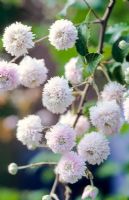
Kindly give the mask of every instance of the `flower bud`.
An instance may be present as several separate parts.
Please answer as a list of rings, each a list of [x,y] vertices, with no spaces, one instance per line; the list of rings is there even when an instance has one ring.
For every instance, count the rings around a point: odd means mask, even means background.
[[[9,164],[8,168],[8,172],[12,175],[16,175],[18,171],[18,165],[16,163],[12,163],[10,164]]]
[[[122,40],[118,43],[120,44],[118,45],[120,49],[124,50],[125,49],[129,46],[129,45],[126,41]]]
[[[51,200],[51,196],[50,195],[46,195],[42,197],[42,200]]]
[[[82,195],[82,199],[89,198],[91,198],[93,200],[97,197],[98,193],[98,188],[97,188],[94,186],[89,185],[87,186],[86,186],[84,190]]]

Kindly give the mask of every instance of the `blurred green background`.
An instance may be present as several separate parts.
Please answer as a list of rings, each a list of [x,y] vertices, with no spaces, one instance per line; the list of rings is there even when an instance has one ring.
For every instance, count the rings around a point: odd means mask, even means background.
[[[24,146],[15,139],[15,128],[18,119],[31,113],[38,113],[46,123],[46,125],[50,125],[56,123],[58,116],[53,115],[44,109],[42,109],[41,96],[42,88],[32,89],[18,88],[20,89],[7,93],[0,93],[0,200],[40,200],[43,194],[48,194],[54,179],[54,174],[52,168],[39,168],[36,170],[32,170],[18,173],[16,176],[12,176],[7,173],[7,165],[11,162],[16,162],[23,165],[29,162],[52,160],[58,160],[58,156],[53,157],[53,153],[40,149],[30,153]],[[2,43],[2,35],[6,26],[16,21],[20,21],[33,27],[32,30],[36,34],[36,38],[40,38],[48,34],[48,28],[55,19],[67,18],[77,24],[85,20],[88,10],[83,0],[24,0],[0,0],[0,55],[1,59],[11,60],[11,57],[4,50]],[[100,194],[97,200],[129,200],[129,125],[125,123],[121,130],[121,134],[111,138],[111,150],[112,154],[109,159],[109,160],[99,167],[93,167],[93,171],[95,175],[95,184],[100,188]],[[38,58],[44,58],[49,71],[49,77],[56,74],[63,75],[64,65],[70,58],[77,55],[76,49],[74,48],[67,51],[56,51],[46,40],[44,42],[35,47],[29,54]],[[112,56],[112,47],[111,36],[118,34],[118,38],[126,32],[129,32],[129,3],[121,0],[117,0],[115,8],[109,21],[109,26],[111,25],[118,24],[111,34],[109,32],[105,39],[104,57],[109,60]],[[90,50],[96,53],[99,33],[99,25],[92,25],[91,29]],[[109,0],[87,0],[98,14],[100,16],[102,16]],[[83,180],[73,186],[69,186],[73,189],[72,200],[79,200],[84,187],[88,182]],[[115,67],[112,70],[114,79],[120,80],[120,70],[113,71]],[[61,200],[63,200],[62,194],[63,190],[60,184],[58,191]],[[122,65],[118,58],[117,67]],[[90,13],[90,20],[94,19],[93,15]],[[113,42],[117,41],[113,38]],[[121,22],[125,24],[120,25]]]

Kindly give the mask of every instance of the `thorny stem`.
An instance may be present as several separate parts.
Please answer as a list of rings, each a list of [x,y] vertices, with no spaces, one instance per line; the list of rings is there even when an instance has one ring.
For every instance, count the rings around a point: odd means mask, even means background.
[[[54,162],[39,162],[37,163],[32,163],[24,166],[20,166],[19,165],[18,170],[20,170],[28,168],[32,168],[44,165],[55,165],[58,163]]]
[[[116,0],[110,0],[109,5],[108,3],[107,9],[106,9],[104,14],[101,20],[100,26],[101,25],[100,33],[99,42],[98,51],[99,53],[103,53],[104,38],[106,29],[107,27],[108,21],[113,9],[116,2]]]

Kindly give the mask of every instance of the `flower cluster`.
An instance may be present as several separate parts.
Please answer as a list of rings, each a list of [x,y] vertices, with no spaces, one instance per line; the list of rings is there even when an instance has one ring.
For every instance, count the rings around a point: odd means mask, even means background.
[[[103,99],[108,101],[115,100],[116,100],[117,103],[121,105],[123,101],[123,95],[125,90],[124,86],[116,82],[109,82],[109,83],[105,85],[104,89],[101,94],[102,98]]]
[[[26,87],[32,88],[40,86],[40,84],[42,84],[46,81],[47,77],[48,70],[47,69],[45,65],[45,63],[44,59],[38,59],[29,57],[31,56],[28,56],[24,57],[22,61],[20,63],[19,73],[20,79],[20,83]]]
[[[24,54],[28,53],[28,49],[32,48],[34,45],[33,38],[34,40],[34,35],[31,31],[31,27],[23,24],[19,22],[17,22],[10,25],[10,26],[6,28],[3,37],[3,45],[8,53],[12,55],[13,56],[17,56],[26,55]]]
[[[88,163],[93,165],[98,164],[98,165],[102,162],[107,159],[108,155],[110,154],[109,143],[105,136],[100,133],[96,132],[92,132],[90,133],[85,135],[83,139],[80,142],[78,146],[78,151],[79,155],[81,155]]]
[[[74,147],[75,143],[75,132],[70,126],[61,124],[60,123],[52,127],[52,129],[48,132],[47,132],[45,137],[46,137],[48,147],[50,147],[51,148],[53,152],[58,153],[64,153],[68,152]]]
[[[84,159],[76,153],[72,151],[68,153],[63,156],[62,157],[58,164],[56,168],[56,173],[60,175],[60,179],[64,182],[69,183],[74,183],[78,181],[80,179],[85,175],[85,172],[86,168]]]
[[[74,97],[72,95],[72,90],[69,86],[67,80],[62,77],[63,78],[57,77],[53,77],[46,83],[43,90],[43,94],[42,98],[43,104],[47,109],[54,113],[62,113],[66,111],[67,107],[71,105],[74,99]]]
[[[116,102],[117,101],[114,100],[110,101],[101,101],[97,103],[97,105],[90,108],[90,118],[93,125],[101,132],[108,135],[114,134],[118,132],[122,124],[121,112],[120,108]]]
[[[67,48],[72,48],[74,45],[77,39],[77,30],[76,28],[71,21],[62,19],[61,20],[57,20],[50,28],[49,35],[49,39],[50,43],[57,49],[60,50],[69,49]]]
[[[19,79],[17,65],[13,63],[8,63],[5,61],[0,61],[0,91],[4,91],[11,90],[15,89],[18,85],[19,83]]]
[[[22,143],[28,147],[28,149],[34,149],[39,146],[40,146],[40,145],[42,141],[42,136],[43,138],[42,133],[43,127],[41,123],[41,119],[38,116],[34,115],[29,115],[29,116],[22,119],[18,121],[17,127],[17,131],[16,136],[18,140],[22,142]]]

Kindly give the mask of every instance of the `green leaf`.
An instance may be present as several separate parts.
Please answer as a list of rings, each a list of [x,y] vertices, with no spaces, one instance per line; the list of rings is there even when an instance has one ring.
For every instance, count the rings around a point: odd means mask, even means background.
[[[127,33],[129,33],[129,24],[125,23],[121,23],[117,24],[113,24],[115,25],[109,27],[106,32],[106,41],[112,43],[113,43],[119,39],[122,35],[123,34],[126,32]]]
[[[129,132],[129,123],[124,123],[122,127],[121,128],[120,133],[123,134],[128,134]]]
[[[126,40],[124,41],[128,40],[128,37],[121,37],[113,44],[112,49],[112,55],[115,60],[115,61],[120,62],[122,63],[128,54],[129,52],[129,47],[128,46],[124,49],[120,49],[119,46],[119,42],[122,40]]]
[[[88,53],[88,49],[87,45],[89,38],[89,27],[85,24],[81,24],[78,28],[77,26],[78,34],[78,39],[76,40],[76,44],[75,44],[77,52],[82,56],[86,56]]]
[[[86,55],[86,59],[88,64],[86,68],[87,72],[90,74],[94,73],[95,70],[97,66],[101,60],[103,56],[101,55],[103,54],[95,53],[90,53]]]
[[[120,165],[117,164],[117,163],[110,161],[105,162],[102,166],[101,166],[98,168],[96,172],[97,172],[97,176],[101,178],[106,178],[111,176],[115,176],[116,174],[120,173],[121,169]]]

